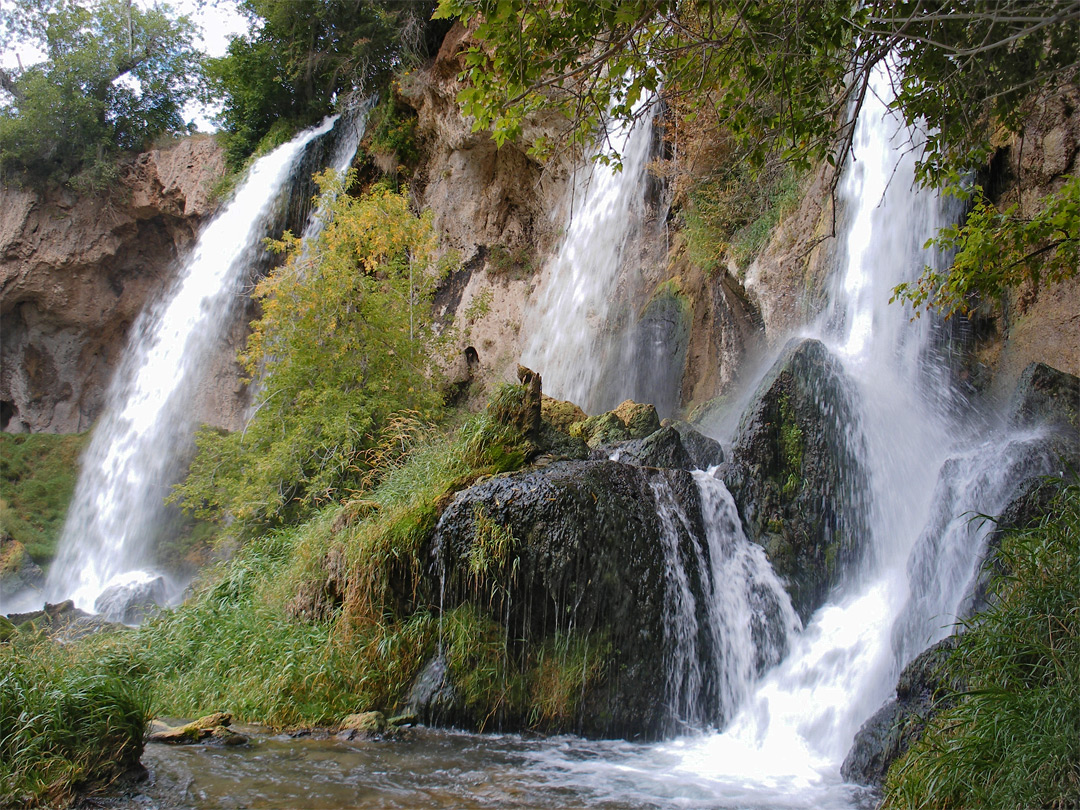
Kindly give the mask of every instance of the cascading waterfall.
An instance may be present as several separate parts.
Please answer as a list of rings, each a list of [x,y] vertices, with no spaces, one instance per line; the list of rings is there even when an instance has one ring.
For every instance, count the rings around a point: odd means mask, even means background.
[[[527,333],[531,336],[522,354],[522,363],[542,374],[546,393],[577,403],[589,413],[602,409],[611,398],[602,381],[619,354],[626,319],[638,287],[638,277],[627,268],[627,251],[645,216],[644,188],[653,136],[652,114],[647,110],[631,128],[611,124],[603,145],[610,145],[622,158],[622,170],[594,161],[574,182],[570,191],[571,218],[557,253],[544,270],[542,286],[526,320]]]
[[[651,483],[662,528],[667,614],[667,708],[673,730],[723,726],[735,709],[743,703],[758,675],[781,660],[801,624],[778,577],[770,566],[762,548],[746,539],[734,500],[722,482],[706,471],[695,471],[705,535],[699,538],[663,476],[654,478]],[[689,572],[699,572],[702,581],[693,584]]]
[[[232,314],[245,297],[243,290],[253,264],[264,251],[261,240],[269,234],[283,193],[303,166],[302,159],[309,145],[333,130],[337,117],[304,132],[256,162],[225,208],[203,229],[193,250],[171,287],[134,323],[126,352],[110,386],[106,407],[81,463],[81,472],[64,527],[57,557],[46,582],[46,596],[53,600],[72,598],[81,609],[94,610],[97,597],[112,586],[153,582],[158,576],[145,570],[154,564],[154,551],[167,518],[165,499],[189,457],[194,430],[193,414],[202,372],[210,355],[219,350]],[[340,171],[350,165],[363,129],[363,118],[347,119],[346,133],[338,137],[330,160]],[[169,597],[159,589],[154,598]]]
[[[786,596],[766,584],[773,575],[759,547],[735,543],[736,553],[761,557],[743,565],[744,579],[714,569],[720,555],[712,549],[715,587],[708,623],[726,640],[717,643],[717,670],[738,711],[721,732],[680,738],[640,749],[609,747],[585,765],[580,757],[545,754],[535,762],[553,783],[586,786],[607,779],[613,786],[604,798],[624,797],[664,805],[690,799],[697,807],[850,808],[857,804],[858,789],[842,782],[839,767],[859,727],[892,692],[900,669],[926,646],[950,633],[957,618],[969,603],[990,525],[970,519],[973,514],[998,514],[1026,476],[1054,472],[1053,459],[1040,449],[1036,432],[1005,434],[984,417],[971,412],[952,385],[941,344],[943,325],[931,316],[912,321],[910,309],[888,302],[895,284],[912,280],[926,263],[941,266],[947,258],[926,253],[923,243],[960,214],[932,193],[915,189],[913,135],[886,106],[891,91],[884,72],[878,74],[858,121],[852,162],[840,187],[846,222],[830,308],[809,335],[823,341],[854,383],[853,412],[847,431],[866,473],[859,499],[869,551],[857,575],[798,632]],[[695,610],[676,569],[667,575],[674,632],[694,638],[678,629]],[[744,618],[755,591],[775,603],[769,609],[791,617],[769,623]],[[678,655],[669,700],[693,679],[689,652]],[[706,508],[711,532],[724,534],[718,525],[739,523],[732,502],[729,509]],[[731,501],[723,484],[699,476],[703,502]],[[773,643],[761,643],[762,627],[787,630]],[[754,678],[786,651],[786,657],[757,683]],[[764,649],[773,658],[749,664]]]
[[[910,311],[888,301],[893,287],[936,259],[921,250],[926,240],[955,217],[932,192],[914,190],[914,161],[909,132],[884,106],[890,90],[882,73],[860,116],[854,146],[855,159],[840,189],[850,219],[844,237],[845,261],[838,273],[831,308],[816,331],[857,385],[858,414],[851,430],[859,433],[865,469],[870,557],[858,583],[815,614],[783,663],[769,674],[723,734],[668,748],[679,757],[679,768],[714,782],[745,787],[755,796],[772,795],[779,806],[804,806],[797,793],[816,787],[805,806],[851,806],[840,785],[839,766],[862,722],[890,695],[901,667],[930,643],[950,633],[979,562],[988,527],[968,520],[973,512],[996,514],[1007,502],[1021,474],[1051,470],[1048,459],[1029,452],[1031,436],[990,443],[978,442],[975,425],[966,424],[936,348],[939,326],[929,317],[910,323]]]

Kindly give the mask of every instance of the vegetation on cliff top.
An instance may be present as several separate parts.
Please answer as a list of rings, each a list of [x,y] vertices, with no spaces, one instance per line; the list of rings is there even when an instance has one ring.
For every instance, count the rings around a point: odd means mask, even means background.
[[[159,135],[188,131],[181,113],[185,103],[197,95],[202,85],[201,56],[194,46],[195,29],[189,17],[174,14],[168,6],[154,5],[147,8],[122,0],[13,0],[0,11],[0,50],[33,53],[21,46],[27,42],[45,52],[44,60],[13,68],[0,67],[0,176],[6,178],[16,170],[28,170],[33,176],[67,180],[74,176],[76,186],[101,189],[116,179],[116,156],[119,151],[142,148]]]
[[[302,128],[333,112],[335,105],[356,95],[370,95],[387,90],[393,72],[436,50],[444,27],[431,21],[435,0],[367,0],[361,3],[344,0],[240,0],[240,8],[252,25],[249,33],[233,39],[225,57],[210,62],[208,70],[225,105],[220,119],[227,134],[229,164],[236,167],[250,154],[273,127]]]

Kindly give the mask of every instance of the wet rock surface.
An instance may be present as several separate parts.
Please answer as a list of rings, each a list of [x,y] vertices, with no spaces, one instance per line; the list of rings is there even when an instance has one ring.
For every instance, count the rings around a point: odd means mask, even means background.
[[[761,382],[742,420],[729,457],[719,471],[737,504],[748,537],[764,547],[775,570],[785,581],[794,606],[804,622],[859,560],[864,549],[865,532],[859,495],[865,474],[860,459],[866,457],[858,451],[859,437],[853,432],[852,386],[840,365],[818,340],[791,341]]]
[[[163,577],[158,576],[144,580],[110,586],[103,591],[95,600],[94,609],[105,621],[116,622],[131,625],[138,624],[158,611],[167,602],[167,587]]]
[[[225,712],[216,712],[188,723],[174,727],[168,725],[161,721],[154,721],[153,729],[147,737],[147,742],[177,745],[199,743],[207,743],[228,746],[245,745],[249,738],[232,729],[232,715]]]
[[[44,582],[44,572],[32,559],[24,546],[5,532],[0,531],[0,598],[7,599],[22,591],[29,589],[36,590],[40,589]]]
[[[512,644],[511,655],[524,655],[559,633],[608,642],[611,656],[602,679],[588,686],[571,729],[592,736],[656,737],[665,727],[665,671],[671,643],[666,633],[665,561],[654,487],[665,487],[684,512],[686,522],[677,526],[679,545],[685,547],[703,535],[699,496],[693,477],[683,470],[655,469],[608,461],[560,461],[538,469],[493,478],[460,492],[443,512],[432,542],[432,585],[444,613],[464,604],[479,605],[503,625]],[[413,690],[413,708],[426,721],[476,726],[480,718],[471,717],[447,668],[436,659],[427,665]],[[495,557],[484,557],[495,526],[510,543]],[[525,717],[501,717],[503,727],[522,727]],[[700,569],[688,572],[701,593]],[[702,638],[703,657],[711,655],[708,639]],[[695,557],[688,549],[683,558]]]
[[[957,689],[957,684],[950,682],[944,673],[944,665],[955,645],[955,637],[949,637],[930,647],[912,661],[903,671],[898,680],[895,696],[865,722],[856,735],[851,749],[843,762],[840,774],[847,780],[859,784],[876,786],[881,785],[891,764],[908,750],[922,735],[930,718],[948,704],[947,691]]]
[[[77,640],[91,634],[104,631],[114,630],[122,626],[99,616],[90,614],[76,608],[73,601],[67,600],[56,604],[46,603],[42,610],[19,613],[8,614],[7,618],[15,632],[31,634],[42,634],[62,642]]]

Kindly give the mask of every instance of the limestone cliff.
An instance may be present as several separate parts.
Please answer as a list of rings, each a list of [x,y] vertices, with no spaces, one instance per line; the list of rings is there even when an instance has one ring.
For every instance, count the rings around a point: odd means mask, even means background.
[[[10,431],[74,432],[87,429],[103,408],[106,386],[124,346],[129,326],[151,298],[173,278],[177,260],[193,242],[200,225],[214,210],[211,187],[224,173],[223,152],[212,137],[196,137],[139,155],[122,165],[117,185],[100,195],[78,196],[66,188],[46,191],[0,187],[0,428]]]

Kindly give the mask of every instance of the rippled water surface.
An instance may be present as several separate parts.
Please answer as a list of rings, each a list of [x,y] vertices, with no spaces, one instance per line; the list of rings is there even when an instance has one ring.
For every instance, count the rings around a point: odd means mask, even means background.
[[[826,775],[813,783],[784,781],[742,782],[726,777],[706,777],[686,769],[687,753],[707,750],[708,736],[651,744],[584,740],[576,737],[526,738],[515,735],[480,735],[417,729],[398,740],[348,741],[254,734],[251,746],[227,747],[148,745],[143,760],[151,775],[132,805],[147,808],[190,808],[201,810],[240,808],[335,810],[349,808],[503,808],[636,810],[642,808],[778,808],[854,808],[867,803],[865,794]]]

